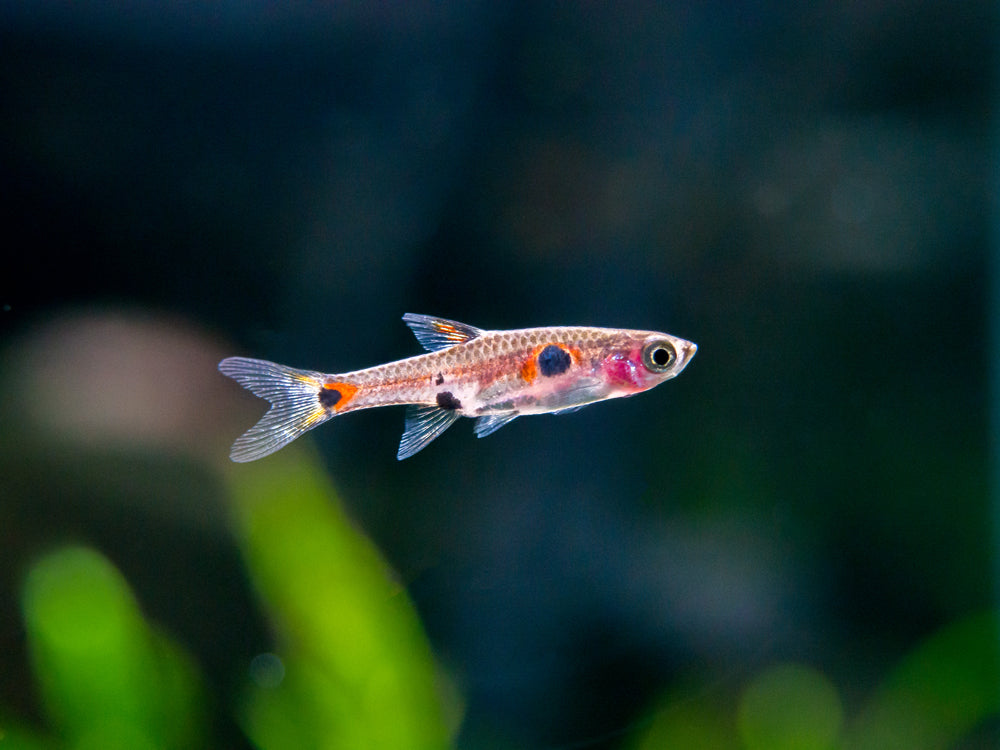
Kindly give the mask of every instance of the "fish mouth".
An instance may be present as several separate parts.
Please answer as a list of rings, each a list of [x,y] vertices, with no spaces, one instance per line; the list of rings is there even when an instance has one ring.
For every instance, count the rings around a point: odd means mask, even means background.
[[[697,353],[698,347],[694,342],[684,341],[678,356],[679,360],[674,375],[678,374],[688,365],[695,355]]]

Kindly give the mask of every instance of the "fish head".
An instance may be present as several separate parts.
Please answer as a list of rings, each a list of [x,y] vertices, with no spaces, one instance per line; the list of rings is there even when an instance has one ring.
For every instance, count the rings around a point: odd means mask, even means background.
[[[618,338],[605,354],[600,366],[602,373],[612,387],[623,395],[640,392],[651,388],[680,374],[695,355],[698,347],[695,343],[661,332],[627,331],[624,336]]]

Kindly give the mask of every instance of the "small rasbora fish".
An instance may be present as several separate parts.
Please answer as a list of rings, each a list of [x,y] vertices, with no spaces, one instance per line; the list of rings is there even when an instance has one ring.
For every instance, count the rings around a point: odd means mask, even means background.
[[[547,327],[491,332],[446,319],[409,313],[402,317],[428,353],[353,372],[329,374],[296,369],[268,361],[238,357],[223,359],[218,369],[272,405],[259,422],[234,442],[230,456],[234,462],[248,462],[269,455],[309,430],[334,417],[362,409],[394,405],[408,405],[404,431],[396,458],[403,460],[423,449],[461,416],[476,418],[474,433],[483,438],[521,415],[570,412],[592,403],[642,392],[678,375],[696,354],[696,344],[661,332],[589,327]]]

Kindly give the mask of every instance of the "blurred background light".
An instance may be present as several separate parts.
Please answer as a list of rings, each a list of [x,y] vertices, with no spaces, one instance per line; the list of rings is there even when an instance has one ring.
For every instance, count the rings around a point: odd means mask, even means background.
[[[797,664],[778,664],[769,667],[755,678],[745,689],[739,704],[738,719],[741,736],[747,750],[826,750],[835,746],[843,717],[843,709],[836,689],[822,673],[812,668]]]

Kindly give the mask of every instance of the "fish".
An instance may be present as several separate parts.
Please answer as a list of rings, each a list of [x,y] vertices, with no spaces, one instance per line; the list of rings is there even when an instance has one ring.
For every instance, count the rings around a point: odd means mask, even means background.
[[[337,416],[364,409],[397,405],[407,406],[403,435],[397,453],[398,461],[411,457],[431,443],[460,417],[475,418],[474,433],[482,439],[521,416],[546,413],[565,414],[599,401],[635,395],[681,374],[698,350],[694,343],[663,332],[576,326],[531,328],[512,330],[484,330],[444,318],[408,313],[402,317],[427,353],[356,371],[334,374],[297,369],[261,359],[230,357],[219,362],[218,370],[272,405],[267,413],[234,443],[229,456],[233,462],[249,462],[268,456],[308,431]]]

